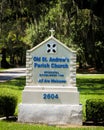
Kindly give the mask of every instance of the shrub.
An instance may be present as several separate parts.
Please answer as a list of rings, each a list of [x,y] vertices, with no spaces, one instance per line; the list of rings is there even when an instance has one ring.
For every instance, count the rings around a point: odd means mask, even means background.
[[[86,120],[88,121],[92,121],[96,123],[102,121],[104,121],[104,100],[100,99],[88,99],[86,102]]]
[[[13,116],[14,114],[17,103],[17,97],[11,93],[9,92],[5,92],[7,91],[0,93],[0,115],[2,116],[6,116],[6,118],[9,118],[9,116]]]

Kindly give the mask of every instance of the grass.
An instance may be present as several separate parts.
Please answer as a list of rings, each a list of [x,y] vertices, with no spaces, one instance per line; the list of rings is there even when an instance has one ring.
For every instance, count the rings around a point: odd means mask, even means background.
[[[0,121],[0,130],[103,130],[104,127],[100,126],[99,127],[97,126],[89,127],[87,126],[83,127],[85,126],[80,127],[82,126],[59,126],[61,127],[57,126],[50,126],[44,125],[34,124],[36,125],[32,124],[25,124],[21,123],[13,122]]]
[[[80,101],[83,106],[83,120],[87,119],[85,118],[86,116],[85,111],[86,107],[85,109],[86,100],[89,99],[104,99],[104,74],[78,74],[77,77],[77,86],[80,93]]]
[[[22,98],[22,90],[24,89],[25,83],[25,77],[19,77],[21,78],[17,78],[6,82],[0,83],[0,92],[2,92],[2,90],[6,91],[4,92],[9,91],[15,95],[18,99],[18,104],[21,102]],[[18,110],[18,108],[16,108],[15,116],[16,114],[17,116]]]
[[[2,87],[5,88],[9,88],[11,90],[20,90],[20,91],[24,89],[25,83],[25,77],[19,77],[21,78],[17,78],[6,82],[0,83],[0,89],[2,89]]]
[[[104,74],[90,75],[91,74],[86,75],[88,74],[79,75],[78,73],[77,78],[77,86],[80,93],[80,102],[83,106],[83,120],[85,120],[85,104],[87,99],[97,98],[98,99],[104,99]],[[30,129],[33,130],[64,130],[64,129],[67,130],[103,130],[104,128],[104,127],[92,127],[70,128],[62,128],[50,126],[41,125],[23,124],[15,122],[12,122],[0,121],[0,130],[30,130]],[[21,78],[14,79],[10,81],[8,81],[4,83],[0,83],[0,93],[4,88],[6,91],[10,91],[14,93],[18,98],[18,103],[22,102],[21,101],[22,91],[24,89],[25,83],[25,77],[21,77]],[[16,108],[16,114],[15,112],[16,116],[18,112]]]
[[[88,75],[84,74],[86,75],[82,74],[84,75],[77,75],[77,84],[78,90],[79,90],[81,94],[101,94],[99,95],[104,94],[104,75],[102,74],[96,74],[98,75],[92,74],[86,74]]]

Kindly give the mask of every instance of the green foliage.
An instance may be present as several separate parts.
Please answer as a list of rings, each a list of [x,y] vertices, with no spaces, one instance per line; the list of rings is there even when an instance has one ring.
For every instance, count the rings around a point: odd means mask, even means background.
[[[77,74],[77,87],[80,93],[80,103],[82,104],[83,108],[83,120],[86,120],[86,100],[91,99],[100,99],[98,98],[104,99],[104,75],[102,74]]]
[[[46,14],[49,10],[49,8],[53,6],[56,2],[56,0],[53,3],[52,0],[48,1],[44,1],[30,0],[31,1],[23,0],[3,0],[1,1],[0,2],[1,7],[0,24],[0,48],[4,47],[3,46],[7,49],[7,53],[9,57],[10,55],[10,64],[21,65],[25,65],[25,58],[26,50],[30,48],[28,47],[31,47],[31,42],[33,45],[37,45],[33,43],[35,38],[37,40],[38,37],[36,36],[42,35],[39,33],[37,34],[38,31],[36,29],[35,37],[33,37],[34,33],[29,37],[28,34],[25,30],[28,28],[27,24],[33,24],[37,27],[40,22],[42,16]],[[26,32],[26,33],[27,39],[26,37],[24,41],[25,32]],[[40,36],[40,41],[42,40]],[[37,43],[39,43],[38,40]],[[30,31],[29,33],[31,33]]]
[[[7,117],[5,118],[9,118],[9,116],[13,116],[14,114],[17,103],[17,97],[10,92],[6,91],[1,90],[3,91],[0,93],[0,115],[5,116]]]
[[[86,120],[89,121],[94,121],[96,123],[102,121],[103,123],[104,119],[104,100],[100,99],[90,99],[86,101]]]
[[[103,0],[100,1],[96,0],[91,0],[93,1],[86,0],[86,2],[83,0],[75,1],[77,0],[51,0],[47,1],[41,0],[42,1],[34,0],[35,1],[31,0],[30,1],[26,0],[3,0],[1,1],[0,2],[1,7],[0,28],[0,48],[4,47],[7,48],[8,52],[7,53],[9,57],[10,55],[10,63],[12,64],[16,64],[21,65],[25,64],[25,56],[26,50],[34,46],[35,46],[41,42],[46,38],[49,36],[49,30],[52,28],[56,29],[55,30],[55,37],[59,39],[60,41],[64,43],[69,47],[76,50],[77,52],[77,61],[79,62],[80,68],[84,65],[90,65],[91,67],[95,67],[100,70],[104,70],[104,59],[103,57],[104,53],[104,49],[103,45],[104,41],[103,34],[104,36],[104,25],[103,14],[104,12],[102,7],[103,3]],[[101,10],[99,10],[99,7],[101,7]]]
[[[85,113],[86,106],[85,106],[87,98],[88,99],[99,99],[99,98],[103,99],[104,97],[104,75],[102,74],[78,74],[77,77],[77,86],[80,93],[80,103],[82,104],[83,108],[83,120],[87,119],[86,118],[86,111]],[[4,83],[0,83],[0,94],[3,90],[4,92],[3,88],[4,89],[6,90],[4,91],[10,91],[8,92],[12,93],[16,95],[17,98],[18,96],[18,103],[20,103],[22,99],[21,100],[22,91],[25,85],[25,77],[20,77]],[[17,107],[16,110],[15,114],[17,115],[18,113]]]
[[[98,94],[94,93],[96,94],[92,94],[88,93],[90,94],[86,93],[88,94],[80,94],[80,103],[82,104],[83,112],[82,110],[83,116],[83,121],[86,121],[86,101],[89,99],[103,99],[104,98],[104,94]]]
[[[21,97],[23,88],[24,88],[25,84],[26,81],[24,80],[26,80],[25,77],[19,77],[21,78],[17,78],[6,82],[0,83],[0,95],[4,93],[1,92],[6,92],[7,94],[7,92],[11,93],[17,97],[18,101],[18,103],[20,103],[22,99]],[[18,113],[18,109],[16,106],[15,115],[19,114]]]

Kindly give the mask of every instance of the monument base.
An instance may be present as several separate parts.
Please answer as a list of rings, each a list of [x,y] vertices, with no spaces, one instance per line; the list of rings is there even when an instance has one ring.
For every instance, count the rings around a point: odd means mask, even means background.
[[[62,104],[19,104],[19,108],[18,121],[21,122],[26,122],[47,124],[54,125],[63,125],[67,124],[82,125],[82,105],[78,105]]]

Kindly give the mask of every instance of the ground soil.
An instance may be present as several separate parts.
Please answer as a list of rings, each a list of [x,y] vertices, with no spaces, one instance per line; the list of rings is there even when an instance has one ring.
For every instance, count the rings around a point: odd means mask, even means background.
[[[77,68],[77,73],[88,74],[104,74],[104,71],[102,70],[97,70],[96,68],[92,68],[89,67],[85,68]]]

